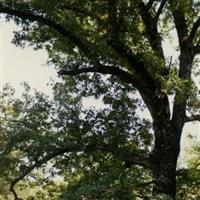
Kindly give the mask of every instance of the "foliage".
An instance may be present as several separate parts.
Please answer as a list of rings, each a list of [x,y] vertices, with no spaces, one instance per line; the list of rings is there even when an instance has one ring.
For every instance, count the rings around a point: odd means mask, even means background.
[[[152,136],[149,132],[150,123],[146,120],[140,121],[135,111],[138,101],[132,102],[128,98],[129,92],[128,87],[124,87],[116,84],[118,92],[110,91],[103,97],[106,107],[98,110],[94,108],[84,108],[81,102],[82,98],[82,88],[74,88],[74,82],[65,81],[54,85],[54,99],[50,100],[43,94],[35,91],[34,96],[30,94],[28,85],[25,84],[25,91],[20,99],[13,98],[13,89],[8,86],[4,88],[2,98],[2,110],[5,109],[4,116],[2,120],[1,127],[4,145],[1,152],[1,169],[9,180],[16,176],[21,176],[32,165],[44,159],[44,162],[38,167],[46,167],[46,162],[53,163],[47,165],[49,177],[59,174],[66,177],[66,182],[70,182],[68,191],[74,191],[74,187],[78,188],[79,182],[71,183],[75,176],[84,176],[81,182],[85,184],[72,195],[75,199],[84,195],[96,195],[96,190],[104,189],[106,198],[112,198],[117,195],[123,195],[120,190],[121,183],[127,188],[124,192],[124,195],[133,195],[130,191],[130,187],[151,179],[148,173],[137,167],[130,170],[125,166],[126,158],[123,158],[125,151],[132,153],[140,152],[144,154],[148,153],[151,144]],[[56,151],[67,154],[60,155],[56,158],[52,157],[52,161],[45,160],[48,155],[54,154]],[[44,194],[38,192],[34,198],[44,198]],[[140,177],[132,179],[138,174],[145,177],[143,181]],[[109,83],[106,81],[101,85],[109,88]],[[64,197],[71,199],[70,193],[66,192],[69,197]],[[99,149],[95,150],[97,143]],[[120,120],[120,126],[116,125]],[[34,173],[29,172],[33,175],[30,175],[35,177]],[[77,151],[73,153],[73,148]],[[116,189],[112,188],[115,184]],[[111,191],[107,190],[110,186]],[[97,152],[102,150],[106,152]],[[82,151],[87,148],[86,152]],[[107,147],[112,148],[107,150]],[[9,170],[12,166],[12,171]],[[70,173],[75,174],[70,176]],[[124,115],[123,119],[120,118]]]
[[[199,160],[200,144],[198,140],[195,139],[197,138],[192,137],[192,141],[191,141],[192,145],[188,150],[187,154],[186,155],[188,154],[187,167],[186,169],[180,169],[180,176],[178,176],[178,195],[179,199],[187,200],[198,199],[200,198],[199,182],[200,172]],[[189,139],[190,141],[191,139],[191,138]]]
[[[41,188],[43,183],[47,184],[46,190],[35,193],[37,199],[48,198],[73,199],[134,199],[141,198],[164,199],[169,198],[174,200],[176,195],[176,166],[180,148],[181,135],[185,123],[196,120],[200,121],[199,108],[199,91],[193,76],[198,77],[198,61],[197,57],[200,52],[200,23],[199,12],[200,6],[198,1],[151,0],[147,1],[129,0],[96,0],[92,1],[80,0],[41,1],[37,0],[0,0],[0,13],[4,13],[7,21],[13,20],[22,29],[14,33],[13,44],[23,47],[31,46],[36,50],[42,48],[47,50],[49,56],[48,64],[56,66],[61,81],[52,85],[54,94],[52,98],[37,91],[32,92],[29,86],[25,83],[25,91],[20,99],[13,98],[14,90],[7,85],[2,92],[0,107],[2,111],[0,133],[0,169],[2,181],[10,184],[9,189],[17,200],[17,183],[25,179],[25,186],[33,177]],[[179,56],[169,59],[167,53],[163,47],[163,40],[167,40],[169,35],[174,35],[177,33],[177,49]],[[93,97],[102,103],[102,108],[98,109],[94,107],[86,108],[83,102],[89,97]],[[62,177],[67,186],[56,186],[54,182],[47,182],[57,175]],[[148,110],[152,118],[148,120],[139,114]],[[169,97],[173,98],[173,110],[170,109]],[[36,174],[42,169],[44,182],[40,181],[41,175]]]

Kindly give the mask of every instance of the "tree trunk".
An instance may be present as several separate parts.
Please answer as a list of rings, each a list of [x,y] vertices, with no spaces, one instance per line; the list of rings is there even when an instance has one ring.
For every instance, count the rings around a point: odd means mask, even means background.
[[[180,149],[180,140],[181,132],[183,131],[177,132],[177,130],[173,128],[171,123],[170,120],[165,119],[167,120],[154,122],[155,140],[154,150],[153,151],[151,157],[151,162],[154,181],[155,182],[154,191],[155,194],[164,194],[170,197],[175,200],[176,192],[176,172],[177,160],[179,155]]]

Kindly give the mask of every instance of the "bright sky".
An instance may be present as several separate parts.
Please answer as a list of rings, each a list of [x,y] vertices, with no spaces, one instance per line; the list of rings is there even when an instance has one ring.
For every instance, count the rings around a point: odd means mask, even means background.
[[[0,25],[0,63],[1,67],[0,72],[0,84],[1,90],[5,83],[9,82],[16,90],[16,95],[19,96],[23,90],[19,83],[26,81],[29,83],[32,88],[38,89],[48,94],[51,93],[50,86],[46,86],[50,80],[50,77],[57,78],[56,72],[53,67],[45,66],[47,59],[47,53],[41,50],[35,51],[31,48],[27,48],[23,49],[16,47],[11,43],[13,36],[12,32],[17,29],[15,25],[11,23],[7,23],[1,22]],[[186,133],[191,133],[194,135],[199,135],[196,137],[200,138],[200,123],[190,123],[185,126],[183,136],[184,146],[187,146]],[[169,43],[165,43],[164,49],[169,56],[173,56],[178,53],[173,50],[173,49],[169,47]],[[94,101],[93,103],[91,99],[86,102],[86,106],[94,105]]]
[[[13,37],[12,31],[17,29],[14,24],[4,23],[3,22],[0,24],[1,32],[1,88],[5,83],[9,82],[12,87],[16,88],[16,95],[19,96],[23,89],[20,85],[21,82],[26,81],[30,84],[31,87],[41,90],[47,93],[50,92],[50,87],[46,86],[51,77],[56,78],[57,76],[56,71],[51,67],[45,65],[47,60],[47,53],[41,50],[35,51],[31,48],[27,48],[23,49],[19,47],[15,47],[11,42]]]

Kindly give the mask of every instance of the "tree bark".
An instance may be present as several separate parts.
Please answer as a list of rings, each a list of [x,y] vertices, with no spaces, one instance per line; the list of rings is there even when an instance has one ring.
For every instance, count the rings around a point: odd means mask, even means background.
[[[176,172],[177,160],[179,155],[180,149],[180,140],[181,132],[176,132],[173,128],[170,122],[171,121],[159,121],[154,123],[155,139],[155,144],[154,149],[151,155],[151,163],[153,176],[155,185],[154,186],[154,193],[157,194],[164,194],[170,197],[175,200],[176,192]]]
[[[171,199],[175,200],[176,194],[176,172],[177,160],[179,155],[180,149],[180,143],[181,135],[184,123],[184,122],[177,124],[171,119],[170,112],[169,103],[167,95],[162,93],[157,96],[157,100],[154,108],[152,109],[156,111],[153,116],[152,114],[153,120],[153,126],[155,138],[153,151],[150,155],[150,163],[153,176],[154,187],[153,190],[154,194],[161,194],[169,196]],[[184,118],[184,116],[181,117]]]

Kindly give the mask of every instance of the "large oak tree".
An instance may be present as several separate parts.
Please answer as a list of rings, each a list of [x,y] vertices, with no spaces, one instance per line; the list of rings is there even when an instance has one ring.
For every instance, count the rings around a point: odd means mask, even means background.
[[[32,163],[23,173],[13,180],[10,188],[16,198],[18,197],[14,189],[15,184],[27,175],[34,169],[51,159],[69,152],[83,152],[90,153],[94,151],[109,152],[120,157],[126,167],[130,168],[135,165],[144,167],[152,172],[152,181],[148,184],[153,184],[153,193],[166,195],[173,199],[176,199],[176,173],[177,161],[180,150],[180,142],[184,124],[196,120],[200,121],[198,95],[198,90],[193,79],[193,72],[198,69],[197,56],[200,52],[200,19],[199,15],[200,1],[180,0],[164,0],[160,1],[152,0],[147,1],[137,0],[62,0],[58,1],[50,0],[0,0],[0,13],[6,14],[6,20],[13,20],[21,27],[20,31],[15,32],[14,44],[24,46],[27,42],[36,49],[45,48],[49,54],[49,61],[57,67],[58,73],[66,81],[65,88],[73,83],[83,95],[88,96],[103,97],[104,102],[112,105],[113,113],[108,116],[104,113],[96,115],[93,121],[94,113],[86,113],[84,123],[88,123],[84,130],[90,137],[92,127],[105,120],[104,124],[110,120],[115,124],[115,131],[118,135],[112,143],[104,142],[105,132],[110,133],[105,127],[98,126],[92,131],[101,131],[104,136],[97,138],[98,133],[88,144],[85,140],[81,145],[67,145],[63,142],[57,150],[50,150]],[[152,131],[149,127],[149,135],[153,134],[154,139],[151,151],[136,150],[127,144],[123,146],[122,137],[124,129],[120,128],[126,122],[126,126],[133,125],[137,128],[138,124],[134,124],[137,120],[134,116],[136,107],[135,103],[137,95],[132,95],[138,91],[152,118]],[[170,34],[178,38],[177,50],[179,54],[178,58],[174,57],[167,57],[163,44]],[[68,98],[68,103],[75,102],[73,95],[70,101],[63,88],[58,94],[63,98]],[[127,108],[120,107],[116,97],[120,92],[120,99],[127,103]],[[73,117],[78,115],[75,110],[81,109],[77,104],[70,116]],[[169,95],[173,98],[173,107],[170,111]],[[134,137],[128,136],[126,142],[134,140]],[[115,96],[115,101],[110,97]],[[77,130],[81,131],[80,125]],[[71,89],[75,93],[78,91]]]

